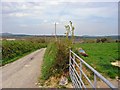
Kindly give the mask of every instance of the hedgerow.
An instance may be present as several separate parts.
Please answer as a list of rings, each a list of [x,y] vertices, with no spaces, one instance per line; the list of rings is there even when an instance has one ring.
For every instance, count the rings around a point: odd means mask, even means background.
[[[24,40],[17,40],[13,41],[3,41],[2,44],[2,65],[4,65],[10,62],[11,62],[15,61],[17,57],[20,57],[24,55],[25,54],[29,53],[38,49],[46,47],[46,44],[45,43],[41,43],[35,42]]]

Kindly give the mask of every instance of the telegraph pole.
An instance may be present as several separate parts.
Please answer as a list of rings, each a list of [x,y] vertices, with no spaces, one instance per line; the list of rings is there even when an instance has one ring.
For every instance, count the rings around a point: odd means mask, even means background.
[[[56,29],[56,21],[55,23],[55,38],[57,42],[57,40]]]

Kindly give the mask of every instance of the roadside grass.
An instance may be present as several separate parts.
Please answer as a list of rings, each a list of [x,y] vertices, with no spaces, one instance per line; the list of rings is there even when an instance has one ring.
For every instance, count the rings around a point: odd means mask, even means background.
[[[43,81],[46,80],[52,75],[53,71],[53,66],[55,62],[57,53],[57,48],[55,44],[56,43],[50,43],[47,47],[44,57],[43,62],[42,69],[42,73],[41,78]]]
[[[55,41],[49,44],[48,45],[48,46],[45,53],[43,63],[41,72],[43,73],[41,75],[39,81],[41,85],[44,85],[45,81],[49,79],[51,78],[49,77],[56,76],[54,77],[59,77],[64,74],[66,74],[67,71],[68,73],[69,58],[69,50],[68,46],[71,44],[68,42],[69,45],[67,45],[66,40],[63,40],[59,41],[55,42]]]
[[[103,74],[102,75],[106,77],[115,78],[116,76],[120,77],[119,72],[118,74],[118,70],[120,70],[120,68],[115,66],[111,65],[111,62],[120,61],[119,50],[118,44],[119,46],[120,44],[119,42],[119,44],[117,43],[84,43],[82,44],[76,44],[74,45],[74,49],[75,53],[76,53],[82,58],[95,69],[99,72]],[[81,56],[78,52],[78,48],[80,48],[80,47],[84,49],[89,56],[87,57]]]

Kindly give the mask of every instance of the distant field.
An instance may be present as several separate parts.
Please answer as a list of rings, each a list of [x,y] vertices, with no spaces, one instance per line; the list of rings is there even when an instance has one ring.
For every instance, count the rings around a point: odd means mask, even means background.
[[[81,47],[86,51],[86,52],[89,56],[88,57],[84,57],[82,56],[76,51],[76,53],[80,55],[81,59],[82,58],[93,67],[99,72],[103,74],[101,75],[107,76],[111,78],[116,78],[114,77],[118,76],[118,67],[111,65],[111,62],[118,61],[120,61],[120,56],[117,54],[119,53],[118,48],[118,43],[86,43],[82,44],[75,44],[74,47],[77,51],[78,48]],[[120,46],[120,43],[119,44]]]

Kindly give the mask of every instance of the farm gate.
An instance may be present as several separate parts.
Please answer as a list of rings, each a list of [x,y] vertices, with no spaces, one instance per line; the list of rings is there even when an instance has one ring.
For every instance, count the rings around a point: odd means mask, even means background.
[[[72,81],[73,87],[76,88],[81,88],[82,90],[86,89],[85,90],[88,88],[92,88],[96,89],[97,87],[97,81],[100,80],[98,81],[102,80],[102,81],[107,87],[112,89],[113,90],[117,88],[105,78],[99,73],[88,64],[82,59],[71,50],[70,49],[69,62],[69,71],[70,77]],[[92,77],[90,76],[93,75]],[[91,73],[88,73],[89,72]]]

